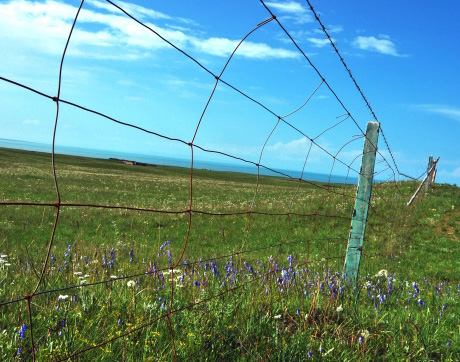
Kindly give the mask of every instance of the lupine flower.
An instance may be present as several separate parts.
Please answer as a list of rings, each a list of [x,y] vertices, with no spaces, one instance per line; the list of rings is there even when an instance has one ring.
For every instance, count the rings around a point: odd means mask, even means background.
[[[307,355],[310,359],[312,357],[312,353],[310,349],[307,353]]]
[[[426,305],[425,304],[422,299],[418,299],[418,304],[420,304],[422,306]]]
[[[446,344],[447,347],[451,345],[450,341],[449,343],[448,341]]]
[[[359,343],[363,343],[363,338],[361,335],[358,340]]]
[[[19,347],[17,350],[17,355],[21,354],[21,350]]]
[[[25,337],[25,332],[27,328],[27,325],[25,324],[23,324],[20,328],[18,335],[20,339],[24,339]]]
[[[123,322],[121,318],[118,319],[118,324],[122,324]]]

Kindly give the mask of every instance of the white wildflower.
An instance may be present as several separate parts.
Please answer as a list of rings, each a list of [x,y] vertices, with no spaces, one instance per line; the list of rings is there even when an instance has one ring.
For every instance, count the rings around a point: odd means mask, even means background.
[[[58,298],[58,300],[66,300],[70,297],[67,295],[59,295]]]
[[[83,284],[87,284],[87,280],[80,280],[80,284],[83,285]]]
[[[342,305],[341,305],[337,307],[336,311],[338,312],[342,312],[343,310],[343,309]]]
[[[379,277],[385,276],[383,277],[388,277],[388,271],[383,269],[384,270],[381,270],[374,276]]]
[[[370,334],[368,330],[363,330],[365,331],[361,331],[361,333],[360,333],[362,337],[366,339],[368,338]]]
[[[117,279],[118,277],[114,275],[112,275],[111,274],[110,279]]]
[[[280,319],[282,316],[280,315],[276,315],[272,318],[276,319]]]
[[[133,288],[135,285],[136,284],[135,281],[131,280],[127,282],[128,289],[129,288]]]
[[[81,272],[74,272],[74,275],[77,276],[84,274]]]

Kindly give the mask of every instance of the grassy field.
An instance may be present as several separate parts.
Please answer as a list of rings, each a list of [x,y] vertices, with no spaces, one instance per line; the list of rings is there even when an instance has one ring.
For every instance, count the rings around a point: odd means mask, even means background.
[[[273,177],[252,175],[194,169],[191,210],[190,170],[167,166],[149,167],[125,165],[118,161],[56,155],[56,171],[61,199],[59,218],[43,279],[39,284],[56,216],[56,194],[49,154],[5,149],[0,149],[0,201],[6,203],[23,202],[45,204],[37,206],[0,205],[0,302],[20,301],[0,306],[0,361],[29,361],[33,359],[28,304],[23,296],[32,294],[38,283],[37,292],[30,300],[35,351],[37,361],[58,361],[75,354],[69,361],[302,361],[453,361],[460,360],[460,188],[449,185],[438,185],[409,208],[405,205],[418,185],[412,182],[374,184],[360,276],[357,286],[350,285],[341,273],[354,203],[355,186],[313,184]],[[88,207],[89,204],[138,208],[134,210]],[[177,264],[173,273],[168,268]]]

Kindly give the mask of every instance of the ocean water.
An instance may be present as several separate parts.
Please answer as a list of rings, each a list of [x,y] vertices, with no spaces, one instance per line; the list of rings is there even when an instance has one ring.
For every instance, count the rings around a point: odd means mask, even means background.
[[[164,165],[190,168],[190,159],[185,159],[153,155],[130,153],[126,153],[111,151],[56,145],[55,152],[61,154],[105,159],[114,158],[158,165]],[[253,174],[257,174],[257,167],[253,165],[247,165],[207,161],[194,159],[194,169],[209,169],[215,171],[223,171]],[[42,143],[5,139],[0,138],[0,147],[7,148],[51,153],[51,145]],[[303,177],[304,180],[320,182],[328,182],[329,178],[331,183],[345,184],[357,184],[357,178],[338,175],[331,175],[318,173],[304,172]],[[294,178],[300,178],[301,174],[301,170],[274,169],[277,171]],[[282,176],[278,174],[261,167],[260,174],[271,176]]]

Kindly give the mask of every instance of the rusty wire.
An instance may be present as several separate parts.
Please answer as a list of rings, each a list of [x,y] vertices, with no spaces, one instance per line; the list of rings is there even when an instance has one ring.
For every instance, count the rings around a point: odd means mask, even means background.
[[[84,1],[82,0],[74,19],[62,55],[59,70],[58,88],[56,96],[51,96],[24,84],[0,76],[0,80],[22,88],[56,102],[56,113],[53,134],[51,158],[53,177],[56,193],[56,201],[52,203],[9,201],[0,202],[1,206],[55,207],[56,215],[41,274],[32,293],[21,298],[0,302],[0,307],[23,301],[27,302],[32,350],[32,360],[36,361],[33,321],[32,299],[38,296],[73,289],[109,283],[129,278],[146,276],[168,270],[174,275],[174,270],[179,266],[194,265],[204,260],[187,263],[182,262],[186,251],[193,223],[193,213],[211,216],[231,216],[240,215],[248,217],[248,224],[250,215],[279,216],[286,216],[289,224],[291,216],[313,218],[314,222],[312,234],[305,240],[294,241],[286,239],[279,243],[262,247],[238,251],[230,254],[218,256],[206,260],[211,261],[298,243],[308,243],[323,240],[341,240],[341,238],[332,238],[314,239],[319,217],[350,221],[350,217],[338,215],[322,214],[318,212],[307,214],[290,212],[295,196],[292,197],[288,213],[273,213],[253,210],[260,182],[260,169],[263,168],[280,176],[299,181],[299,187],[303,182],[328,192],[351,198],[355,196],[331,190],[329,186],[335,162],[341,163],[348,168],[348,172],[353,171],[360,175],[360,171],[354,169],[352,165],[356,158],[349,164],[337,157],[346,145],[360,138],[354,139],[344,144],[335,155],[314,141],[326,132],[351,119],[364,137],[364,132],[327,81],[264,2],[260,0],[272,17],[259,23],[242,38],[226,61],[220,73],[216,75],[191,55],[181,49],[150,27],[130,14],[125,9],[109,0],[105,0],[137,23],[151,32],[192,61],[215,79],[215,83],[200,116],[190,142],[158,133],[130,123],[121,121],[102,113],[73,102],[60,98],[63,67],[68,47]],[[66,104],[116,123],[174,142],[178,142],[190,147],[190,176],[189,207],[185,210],[160,210],[130,206],[72,203],[62,201],[56,172],[55,153],[56,135],[60,112],[60,103]],[[59,221],[60,209],[66,207],[83,207],[158,213],[163,214],[188,214],[187,231],[180,256],[175,263],[164,269],[134,274],[128,276],[79,285],[38,291],[45,275]],[[284,116],[280,116],[262,103],[221,78],[241,44],[254,32],[272,21],[276,21],[322,80],[313,92],[301,106]],[[248,160],[220,151],[207,149],[194,143],[202,122],[219,82],[225,85],[261,107],[276,118],[276,123],[262,146],[258,162]],[[257,178],[254,196],[249,210],[242,212],[210,212],[193,209],[194,161],[194,148],[205,152],[217,154],[257,166]],[[296,178],[267,166],[261,163],[265,147],[281,121],[310,141],[310,146],[305,160],[300,178]],[[339,121],[316,136],[312,138],[301,130],[285,120],[285,118],[302,109],[324,83],[346,113],[338,117]],[[168,312],[159,317],[115,337],[87,347],[55,361],[59,362],[67,360],[131,334],[166,318],[170,333],[174,359],[177,360],[177,353],[171,316],[184,310],[192,308],[226,294],[234,292],[264,277],[277,272],[276,270],[271,270],[244,283],[184,307],[174,309],[174,282],[171,283],[171,295]],[[332,158],[333,162],[327,187],[302,178],[313,144]],[[334,259],[343,259],[345,255],[329,256],[329,242],[326,258],[306,260],[300,266],[319,261],[326,261]],[[357,86],[376,120],[378,120],[344,61],[343,62]],[[386,139],[383,135],[395,166],[400,174]],[[308,0],[312,11],[315,11]],[[389,169],[393,168],[387,162]]]

